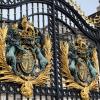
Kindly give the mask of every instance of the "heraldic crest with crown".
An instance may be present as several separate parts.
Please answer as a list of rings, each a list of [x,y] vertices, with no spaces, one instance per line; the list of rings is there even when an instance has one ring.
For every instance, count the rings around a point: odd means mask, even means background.
[[[61,71],[63,78],[64,76],[65,82],[65,86],[70,89],[76,89],[80,90],[80,93],[82,100],[90,100],[90,99],[89,95],[91,90],[97,90],[98,88],[98,79],[99,67],[98,58],[97,54],[96,47],[90,43],[88,42],[91,42],[87,40],[86,37],[82,36],[83,35],[78,34],[76,38],[75,38],[73,43],[62,41],[60,43],[60,53],[61,67]]]
[[[33,85],[44,85],[48,81],[51,67],[51,61],[52,55],[51,48],[52,46],[49,34],[45,35],[38,31],[37,30],[28,20],[26,16],[23,16],[21,23],[21,27],[23,28],[19,28],[19,26],[17,23],[13,23],[10,29],[5,26],[4,27],[0,29],[0,67],[3,69],[1,70],[0,71],[0,75],[3,75],[3,77],[0,77],[0,81],[3,82],[11,82],[16,83],[21,85],[21,87],[20,89],[22,94],[27,97],[32,96],[33,92]]]

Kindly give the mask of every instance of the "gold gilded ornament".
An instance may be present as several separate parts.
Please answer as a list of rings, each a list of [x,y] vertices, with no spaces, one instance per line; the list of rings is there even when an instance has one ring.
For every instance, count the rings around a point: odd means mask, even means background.
[[[60,55],[61,67],[61,71],[62,75],[65,79],[65,82],[63,83],[65,83],[67,88],[72,89],[78,89],[82,91],[80,93],[82,100],[90,100],[89,94],[91,90],[96,90],[98,85],[97,82],[98,78],[98,74],[97,74],[95,79],[91,79],[93,80],[88,84],[89,83],[85,83],[83,82],[78,80],[78,82],[75,81],[74,77],[71,73],[71,71],[69,67],[69,57],[68,59],[69,53],[69,46],[68,42],[61,41],[60,44]],[[97,55],[95,47],[93,50],[92,60],[93,58],[95,62],[95,66],[97,66],[96,69],[98,69],[98,66]],[[78,43],[82,45],[81,43],[83,42],[80,43],[78,40]],[[78,39],[80,40],[79,37]],[[86,49],[81,49],[84,50]]]
[[[0,75],[2,74],[5,76],[1,77],[0,78],[0,82],[11,82],[16,83],[21,85],[20,92],[21,90],[22,95],[27,96],[25,97],[29,97],[33,95],[33,85],[44,86],[49,79],[50,72],[51,68],[51,63],[52,53],[51,49],[52,45],[50,36],[49,35],[45,35],[43,47],[44,52],[45,56],[45,58],[42,54],[39,50],[40,50],[39,48],[39,44],[34,44],[35,48],[33,48],[33,49],[28,46],[23,46],[27,47],[28,51],[31,50],[29,51],[35,50],[36,54],[36,57],[37,55],[39,59],[40,55],[43,59],[40,59],[40,63],[42,67],[45,63],[42,61],[46,61],[44,60],[47,59],[48,63],[46,64],[44,69],[39,72],[35,77],[35,73],[33,70],[29,73],[28,74],[26,70],[22,75],[20,71],[18,72],[17,70],[13,69],[15,67],[8,65],[8,64],[5,59],[6,57],[4,56],[6,56],[4,52],[5,50],[6,41],[5,41],[7,34],[7,32],[8,28],[6,27],[0,29],[0,68],[1,66],[2,70],[0,70]],[[27,29],[26,29],[26,26],[24,26],[24,32],[28,33],[27,32],[27,31],[31,33],[35,34],[34,28],[35,27],[29,24],[25,16],[24,17],[24,21],[22,21],[22,25],[25,23],[23,22],[27,22]],[[39,65],[37,65],[33,67],[35,71],[35,68]],[[29,35],[28,39],[31,38],[31,35]],[[25,37],[21,35],[23,34],[20,33],[21,36],[25,38]],[[17,31],[17,27],[16,26],[16,31],[13,32],[16,32]],[[20,69],[18,66],[19,70],[23,70],[24,69]],[[27,30],[28,29],[30,29],[33,31]],[[25,51],[24,54],[28,52],[26,51]],[[34,60],[37,61],[37,59]],[[21,67],[24,68],[24,66]]]

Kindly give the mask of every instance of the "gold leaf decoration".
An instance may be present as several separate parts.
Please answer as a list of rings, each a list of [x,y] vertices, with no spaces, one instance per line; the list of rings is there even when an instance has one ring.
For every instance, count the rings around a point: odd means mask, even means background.
[[[92,59],[94,62],[94,67],[96,67],[96,69],[99,75],[99,64],[97,52],[95,47],[93,50],[93,54]]]
[[[73,81],[73,78],[68,67],[69,61],[68,59],[69,47],[68,43],[66,42],[61,41],[60,44],[60,57],[61,65],[61,69],[63,76],[69,79],[72,79]]]
[[[5,39],[7,35],[7,30],[8,30],[7,26],[4,26],[6,27],[0,28],[0,64],[6,65],[4,64],[6,64],[5,61]]]

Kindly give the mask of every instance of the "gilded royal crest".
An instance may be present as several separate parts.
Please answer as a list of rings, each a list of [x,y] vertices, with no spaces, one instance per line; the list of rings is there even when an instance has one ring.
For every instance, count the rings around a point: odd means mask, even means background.
[[[97,83],[99,82],[97,82],[99,67],[98,63],[98,59],[97,55],[96,48],[89,43],[87,43],[87,39],[84,37],[80,35],[79,34],[76,38],[75,42],[74,43],[70,43],[61,41],[60,44],[60,50],[61,70],[63,77],[64,75],[66,87],[70,88],[71,89],[77,89],[81,90],[81,91],[80,95],[81,93],[82,100],[90,100],[89,95],[89,91],[94,90],[92,89],[97,89]]]
[[[52,54],[51,49],[52,45],[51,43],[50,36],[48,35],[44,35],[37,31],[34,27],[27,19],[28,18],[24,16],[21,23],[23,29],[18,29],[18,24],[16,23],[12,24],[12,27],[8,29],[7,27],[0,29],[1,39],[0,41],[1,45],[0,47],[1,51],[0,50],[1,63],[0,63],[3,70],[0,70],[0,74],[2,74],[5,76],[1,77],[0,76],[0,81],[3,82],[12,82],[16,83],[21,84],[21,93],[25,96],[27,97],[32,96],[33,92],[32,94],[33,85],[42,85],[46,84],[46,83],[49,78],[50,71],[51,67],[51,62]]]

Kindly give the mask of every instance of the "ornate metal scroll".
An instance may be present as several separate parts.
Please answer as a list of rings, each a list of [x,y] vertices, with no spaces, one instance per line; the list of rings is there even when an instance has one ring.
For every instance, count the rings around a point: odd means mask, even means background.
[[[37,31],[31,23],[27,21],[27,17],[24,16],[21,23],[22,27],[22,29],[18,29],[18,24],[16,23],[12,24],[12,26],[9,30],[7,27],[0,29],[0,68],[1,66],[2,70],[0,70],[0,76],[1,74],[0,81],[3,82],[11,82],[16,83],[21,85],[20,91],[24,96],[28,97],[33,95],[33,85],[41,85],[41,86],[45,85],[49,78],[49,76],[51,68],[51,62],[52,54],[51,49],[52,45],[51,40],[49,35],[44,35]]]
[[[83,36],[79,35],[78,35],[74,43],[70,43],[61,41],[60,44],[60,54],[61,66],[61,70],[62,74],[65,79],[66,88],[67,87],[71,89],[77,89],[81,90],[80,94],[82,99],[85,100],[90,100],[89,93],[92,90],[96,90],[98,85],[98,72],[99,66],[98,61],[97,52],[95,47],[90,44],[92,43],[88,43],[87,38],[86,40]]]

